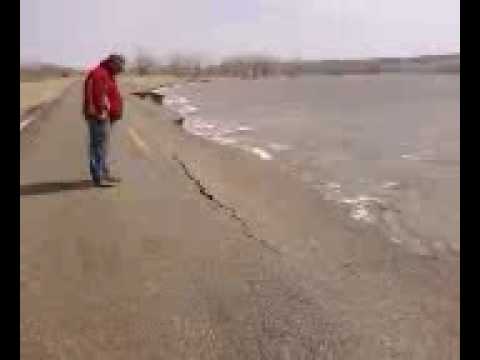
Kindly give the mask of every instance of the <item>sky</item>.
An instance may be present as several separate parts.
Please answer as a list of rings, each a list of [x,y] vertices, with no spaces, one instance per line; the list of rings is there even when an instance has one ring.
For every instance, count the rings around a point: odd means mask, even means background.
[[[199,54],[210,61],[217,61],[223,57],[244,53],[262,53],[287,58],[322,59],[355,58],[382,56],[408,56],[456,52],[460,51],[460,0],[249,0],[57,0],[20,0],[21,16],[20,36],[21,62],[41,61],[74,66],[89,66],[111,52],[120,52],[132,57],[141,50],[162,58],[175,53]]]

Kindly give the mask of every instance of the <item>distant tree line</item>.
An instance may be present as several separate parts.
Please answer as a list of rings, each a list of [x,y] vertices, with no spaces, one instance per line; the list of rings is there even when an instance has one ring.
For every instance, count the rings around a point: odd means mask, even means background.
[[[20,66],[20,81],[40,81],[51,78],[56,78],[60,77],[67,78],[75,75],[79,75],[81,72],[80,70],[54,64],[42,63],[34,63],[32,64],[24,64]]]
[[[383,72],[444,72],[456,73],[460,72],[460,54],[416,57],[410,58],[382,58],[351,60],[317,60],[313,61],[295,60],[284,61],[274,57],[262,55],[244,55],[232,56],[224,59],[218,64],[208,64],[200,55],[173,54],[162,61],[145,52],[139,52],[133,62],[130,70],[139,75],[145,75],[157,73],[174,75],[182,77],[195,78],[202,76],[221,76],[236,77],[246,79],[255,79],[276,76],[286,76],[293,77],[302,74],[325,74],[330,75],[353,74],[377,74]]]
[[[299,74],[301,69],[300,63],[288,62],[283,62],[275,58],[261,55],[246,55],[229,57],[221,61],[220,64],[208,64],[200,55],[176,54],[169,56],[166,60],[162,61],[149,54],[143,52],[138,54],[132,62],[130,70],[140,76],[157,73],[170,74],[182,77],[195,78],[202,76],[224,76],[237,77],[247,79],[255,79],[265,77],[282,75],[289,76],[294,76]]]

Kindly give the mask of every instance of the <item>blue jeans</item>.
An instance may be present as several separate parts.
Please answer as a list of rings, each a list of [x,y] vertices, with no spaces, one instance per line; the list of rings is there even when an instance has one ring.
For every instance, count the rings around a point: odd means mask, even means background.
[[[107,157],[108,153],[111,125],[109,120],[103,120],[92,119],[88,120],[89,132],[89,158],[90,172],[92,179],[95,183],[99,183],[102,178],[106,175],[108,175],[108,161]]]

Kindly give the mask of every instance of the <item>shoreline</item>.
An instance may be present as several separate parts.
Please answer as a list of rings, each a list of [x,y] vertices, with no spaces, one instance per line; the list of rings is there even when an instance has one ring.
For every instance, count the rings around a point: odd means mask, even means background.
[[[439,254],[420,255],[390,241],[378,228],[357,222],[349,217],[344,211],[325,200],[317,193],[299,184],[297,180],[279,170],[275,161],[263,161],[254,155],[235,148],[220,145],[186,131],[174,123],[175,113],[152,103],[145,103],[140,105],[149,111],[152,120],[157,119],[155,135],[161,137],[157,143],[169,159],[178,165],[179,171],[190,180],[203,198],[214,206],[219,206],[244,225],[255,240],[276,254],[278,262],[308,281],[312,292],[328,289],[339,296],[338,300],[342,303],[347,299],[354,299],[352,304],[339,306],[331,302],[328,312],[340,311],[342,317],[363,321],[372,321],[373,314],[384,319],[399,315],[398,311],[411,311],[419,319],[409,323],[413,330],[435,312],[438,323],[448,323],[452,333],[448,337],[440,328],[427,336],[437,337],[437,345],[442,339],[456,343],[458,326],[459,262],[458,254]],[[317,293],[317,298],[328,302],[324,293]],[[358,318],[359,313],[370,314],[362,320]],[[369,333],[368,329],[358,329],[364,334]],[[393,322],[389,326],[395,327],[401,323]],[[379,308],[386,300],[389,305]]]
[[[380,229],[386,241],[408,248],[413,252],[418,252],[430,256],[442,256],[446,254],[454,257],[459,255],[459,249],[456,243],[433,241],[429,238],[407,233],[409,228],[401,228],[401,219],[396,215],[397,209],[396,203],[389,203],[396,194],[385,195],[385,199],[377,198],[382,191],[378,191],[378,195],[360,192],[356,194],[343,194],[339,192],[334,194],[318,190],[318,186],[310,186],[297,177],[293,181],[291,187],[308,187],[308,197],[320,199],[318,201],[324,202],[341,214],[349,224],[354,219],[353,224],[360,227],[371,226]],[[168,101],[169,97],[167,93],[167,107],[173,111],[184,110],[188,112],[181,112],[180,117],[185,118],[184,130],[195,137],[199,137],[207,141],[219,146],[219,152],[228,151],[232,149],[252,155],[263,162],[261,166],[266,166],[269,161],[274,162],[273,167],[278,168],[277,155],[283,157],[267,144],[259,147],[253,142],[249,145],[234,139],[241,137],[241,126],[232,130],[225,129],[221,130],[219,127],[207,128],[208,124],[207,122],[204,129],[196,126],[194,119],[198,117],[196,113],[190,114],[188,108],[195,108],[189,100],[177,94],[173,96],[179,99]],[[280,163],[282,170],[275,176],[280,178],[286,176],[285,164]],[[384,182],[381,188],[396,187],[398,183]],[[325,183],[324,188],[340,185],[333,183]],[[363,222],[372,224],[358,224]],[[169,106],[172,102],[174,107]],[[318,192],[322,193],[321,197]]]
[[[206,137],[190,132],[177,119],[185,119],[185,115],[179,113],[166,105],[160,106],[148,100],[148,106],[161,111],[167,110],[170,114],[166,116],[172,127],[178,129],[180,134],[175,141],[179,154],[183,154],[186,158],[191,159],[191,171],[197,175],[202,183],[211,184],[215,191],[226,195],[232,203],[244,203],[248,214],[255,214],[256,200],[249,202],[243,195],[235,196],[227,196],[231,194],[245,194],[254,189],[251,185],[257,185],[255,199],[262,199],[265,203],[272,204],[277,200],[278,194],[287,195],[288,201],[301,203],[307,208],[301,213],[331,213],[340,226],[374,233],[390,246],[402,248],[404,246],[391,241],[388,236],[376,225],[357,221],[350,216],[350,210],[332,201],[326,199],[316,191],[308,187],[298,179],[286,173],[279,168],[278,163],[274,158],[267,159],[260,154],[238,146],[220,143],[213,138]],[[458,252],[449,249],[441,253],[437,253],[431,248],[427,253],[419,256],[436,257],[458,257]],[[294,210],[285,208],[277,209],[284,217],[291,219],[297,218],[298,223],[302,222]],[[238,169],[248,169],[241,174]],[[302,220],[309,217],[301,215]]]

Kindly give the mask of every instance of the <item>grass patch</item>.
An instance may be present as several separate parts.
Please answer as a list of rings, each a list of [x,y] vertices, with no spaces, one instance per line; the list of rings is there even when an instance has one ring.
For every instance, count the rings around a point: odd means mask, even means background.
[[[122,74],[119,78],[119,82],[121,87],[125,88],[125,90],[129,92],[147,90],[156,88],[162,85],[167,85],[176,82],[180,81],[180,78],[172,75],[146,75],[142,76],[130,74]]]
[[[20,109],[21,115],[27,110],[52,100],[59,96],[66,88],[68,86],[80,78],[76,75],[75,77],[61,78],[63,77],[53,78],[45,78],[44,80],[36,81],[20,81]]]

